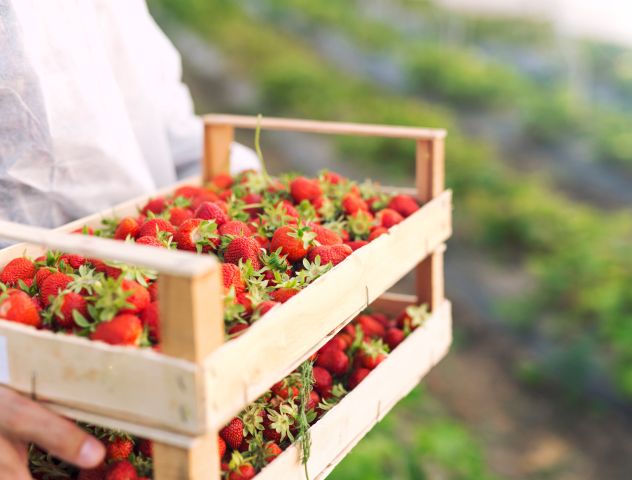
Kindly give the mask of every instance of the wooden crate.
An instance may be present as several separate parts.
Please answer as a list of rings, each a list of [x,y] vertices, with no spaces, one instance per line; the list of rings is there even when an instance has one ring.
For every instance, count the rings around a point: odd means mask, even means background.
[[[413,303],[429,303],[435,319],[445,329],[420,329],[404,343],[408,345],[439,345],[436,355],[420,358],[415,371],[395,373],[397,352],[374,374],[404,391],[444,353],[450,342],[449,326],[450,314],[443,292],[443,244],[451,234],[451,192],[444,190],[444,131],[438,130],[268,118],[261,121],[261,128],[331,134],[379,136],[409,139],[416,142],[416,191],[424,207],[382,236],[361,249],[284,304],[273,309],[238,338],[224,343],[221,276],[216,260],[183,252],[158,251],[146,247],[67,233],[85,224],[96,225],[107,212],[79,220],[54,231],[0,222],[2,237],[28,242],[0,251],[0,265],[25,252],[35,255],[47,248],[93,257],[118,260],[157,270],[160,274],[161,321],[163,332],[162,353],[102,344],[74,337],[42,332],[8,322],[0,322],[0,337],[6,337],[7,352],[0,362],[8,361],[9,378],[0,381],[19,391],[32,395],[72,418],[124,430],[155,440],[154,458],[156,480],[219,478],[219,465],[215,455],[218,431],[229,419],[304,361],[363,309],[377,299],[409,270],[417,270],[417,294]],[[205,117],[205,151],[202,177],[185,183],[200,183],[228,170],[229,148],[235,128],[256,128],[256,117],[212,115]],[[359,394],[351,394],[322,420],[335,418],[337,409],[348,408],[363,411]],[[135,213],[137,207],[148,199],[142,197],[113,208],[119,216]],[[318,474],[325,458],[329,467],[335,459],[329,450],[309,465]],[[384,296],[382,306],[400,308],[407,298]],[[358,440],[370,425],[360,422],[349,427]],[[341,441],[334,449],[339,456],[348,446],[350,437]],[[292,463],[292,448],[274,463]],[[315,440],[323,428],[320,421],[313,427]],[[382,406],[399,398],[383,399]],[[372,385],[371,375],[362,385]]]

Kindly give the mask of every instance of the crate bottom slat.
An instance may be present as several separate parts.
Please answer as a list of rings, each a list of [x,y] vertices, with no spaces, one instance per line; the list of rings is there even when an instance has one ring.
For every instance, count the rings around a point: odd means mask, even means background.
[[[401,344],[362,382],[310,429],[312,441],[312,453],[307,465],[310,479],[324,479],[353,447],[391,410],[393,406],[414,388],[419,382],[448,352],[452,340],[451,317],[451,304],[446,300],[432,315],[423,326],[416,330]],[[254,478],[258,480],[305,480],[304,466],[300,462],[299,446],[293,444]]]

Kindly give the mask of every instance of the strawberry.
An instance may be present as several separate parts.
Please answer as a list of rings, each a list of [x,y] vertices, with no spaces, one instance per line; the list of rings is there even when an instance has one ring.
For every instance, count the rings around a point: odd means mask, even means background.
[[[404,217],[408,217],[420,208],[418,202],[411,195],[400,194],[393,197],[388,204],[388,208],[396,211]]]
[[[51,310],[58,326],[65,329],[75,327],[75,322],[73,312],[76,311],[84,317],[88,317],[88,305],[86,300],[84,297],[77,293],[69,291],[62,291],[51,304]]]
[[[320,402],[321,398],[319,394],[315,391],[313,389],[310,393],[310,397],[306,405],[306,410],[312,410],[316,408]]]
[[[154,237],[158,237],[158,232],[164,231],[174,235],[175,229],[173,225],[165,219],[159,218],[153,218],[143,223],[140,227],[137,233],[137,238],[147,236]]]
[[[336,349],[329,349],[319,353],[315,365],[321,367],[327,370],[333,375],[342,375],[347,371],[349,364],[349,359],[343,351]]]
[[[386,208],[376,213],[376,218],[382,227],[389,228],[403,221],[404,217],[396,211],[390,208]]]
[[[148,290],[149,291],[152,302],[155,302],[158,298],[159,289],[159,285],[158,280],[156,280],[149,285]]]
[[[345,244],[350,246],[353,251],[355,251],[364,246],[368,244],[369,242],[365,240],[356,240],[352,241],[346,241]]]
[[[131,439],[122,437],[118,437],[106,444],[106,456],[107,460],[126,460],[133,451],[134,445]]]
[[[73,268],[73,269],[77,269],[88,261],[82,256],[74,254],[64,254],[59,257],[58,264],[61,264],[62,261],[64,264]]]
[[[380,226],[378,226],[372,228],[370,234],[368,238],[369,242],[374,240],[380,236],[388,233],[388,229],[384,227]]]
[[[233,471],[228,474],[228,480],[250,480],[256,475],[256,471],[252,465],[247,463],[239,466]]]
[[[230,447],[234,449],[238,449],[241,444],[243,437],[244,426],[242,420],[236,417],[229,422],[229,424],[220,431],[220,435],[226,442]]]
[[[153,455],[153,443],[151,440],[145,439],[139,439],[138,443],[137,444],[137,450],[142,454],[147,457],[152,457]]]
[[[231,187],[234,181],[232,177],[228,174],[220,173],[214,177],[210,182],[220,190],[225,190]]]
[[[317,366],[313,367],[314,388],[320,393],[331,390],[333,383],[333,379],[329,371],[324,368]]]
[[[317,180],[313,180],[303,177],[298,177],[290,182],[290,192],[292,197],[296,204],[297,204],[304,200],[311,202],[322,196],[322,190]]]
[[[347,215],[355,215],[359,211],[369,211],[369,207],[365,201],[358,195],[352,193],[348,193],[343,196],[342,202],[342,207]]]
[[[121,309],[119,313],[124,313],[137,314],[148,306],[151,301],[151,297],[147,288],[132,280],[122,279],[121,286],[124,292],[132,292],[126,299],[127,304],[128,303],[132,305],[126,309]]]
[[[143,236],[139,238],[138,238],[135,243],[141,245],[151,246],[153,247],[164,248],[165,246],[157,237],[153,236]]]
[[[41,326],[41,321],[38,306],[24,291],[11,289],[0,295],[0,318],[11,321],[37,327]]]
[[[206,220],[215,220],[216,226],[221,226],[229,220],[227,214],[217,202],[203,202],[197,209],[194,214],[194,217],[199,219]]]
[[[142,215],[148,215],[149,211],[155,214],[160,214],[165,209],[166,203],[165,199],[162,197],[158,197],[149,200],[141,210]]]
[[[105,480],[106,468],[105,464],[102,464],[97,467],[92,469],[84,469],[80,470],[76,480]]]
[[[174,207],[169,210],[169,221],[173,226],[178,227],[185,221],[193,217],[193,213],[190,209],[186,208],[178,207]]]
[[[384,337],[386,331],[384,326],[380,322],[376,320],[371,316],[362,314],[357,317],[356,321],[362,330],[364,334],[365,338]]]
[[[185,185],[177,188],[173,193],[174,197],[182,197],[192,199],[203,195],[204,190],[202,187],[191,185]]]
[[[112,463],[108,466],[106,471],[105,480],[138,480],[138,475],[133,465],[127,460],[123,460],[118,462]]]
[[[246,323],[237,323],[233,325],[232,325],[227,331],[229,335],[231,335],[235,336],[239,333],[249,328],[250,325]]]
[[[94,331],[90,335],[91,340],[97,340],[114,345],[137,345],[139,341],[143,331],[140,319],[137,316],[129,314],[120,314],[111,320],[99,324]]]
[[[301,217],[299,213],[294,206],[289,200],[283,200],[277,204],[283,211],[286,215],[293,218],[293,219],[297,219]]]
[[[177,244],[179,249],[184,250],[202,252],[208,252],[214,250],[219,244],[219,236],[217,233],[217,226],[214,220],[204,220],[197,218],[192,218],[187,220],[179,227],[174,236],[174,239]]]
[[[271,387],[271,390],[274,394],[283,399],[297,398],[299,394],[299,388],[295,385],[288,385],[286,381],[282,380],[283,381],[278,382]]]
[[[239,267],[231,263],[223,263],[222,266],[223,284],[226,291],[228,291],[232,285],[234,288],[235,294],[238,295],[244,292],[246,287],[241,275]]]
[[[310,249],[307,255],[307,259],[311,262],[315,261],[316,257],[320,257],[320,261],[322,265],[330,263],[337,265],[354,251],[347,244],[339,244],[337,245],[326,245],[314,247]]]
[[[259,316],[263,316],[264,315],[269,311],[276,306],[280,304],[280,302],[279,302],[268,300],[262,302],[257,306],[257,310],[259,314]]]
[[[328,228],[314,223],[309,224],[310,227],[316,235],[315,240],[322,245],[332,245],[341,244],[342,240],[341,236],[336,233]]]
[[[354,370],[350,374],[347,385],[350,390],[354,389],[358,384],[366,378],[370,372],[370,370],[365,368],[358,368]]]
[[[31,279],[35,276],[36,272],[35,264],[30,260],[24,257],[20,257],[12,260],[3,268],[0,274],[0,281],[8,286],[13,286],[17,285],[19,280],[24,280]]]
[[[265,457],[268,462],[272,461],[278,456],[282,453],[282,449],[279,446],[279,445],[274,442],[267,442],[265,445]]]
[[[288,288],[284,287],[271,291],[270,296],[275,302],[284,303],[288,300],[300,292],[294,288]]]
[[[72,280],[72,277],[63,273],[58,272],[50,274],[42,283],[40,289],[40,296],[44,305],[47,306],[51,303],[51,297],[55,297],[59,292],[65,289]]]
[[[119,223],[115,231],[113,238],[119,240],[125,240],[128,236],[131,238],[136,238],[138,231],[140,227],[136,219],[132,217],[124,217]]]
[[[316,236],[310,227],[287,225],[279,228],[274,232],[270,246],[270,250],[275,251],[281,248],[281,253],[287,256],[287,260],[292,263],[296,262],[305,257]]]
[[[255,193],[249,193],[241,198],[247,208],[243,209],[252,217],[256,217],[258,214],[262,213],[263,210],[261,205],[263,201],[263,197],[259,194]]]
[[[35,282],[38,288],[39,289],[40,289],[43,282],[49,276],[56,271],[49,268],[40,268],[36,273],[34,279],[35,277]]]
[[[341,183],[345,180],[345,178],[336,172],[326,171],[321,174],[322,180],[333,185],[337,185]]]
[[[380,312],[372,312],[370,316],[372,317],[386,328],[387,327],[389,327],[391,323],[388,317],[384,314]]]
[[[384,345],[381,340],[376,341],[372,341],[369,343],[362,343],[358,356],[361,365],[365,368],[371,370],[378,366],[382,361],[386,359],[387,355]]]
[[[394,327],[387,330],[385,335],[384,340],[391,350],[395,349],[405,338],[405,333],[399,328]]]
[[[226,452],[227,448],[226,442],[224,440],[221,436],[218,436],[218,448],[220,461],[223,458]]]
[[[159,308],[159,303],[155,301],[151,303],[141,312],[139,317],[141,321],[143,326],[147,328],[148,334],[151,339],[157,342],[160,342],[160,331]]]
[[[220,226],[218,230],[220,235],[231,235],[236,237],[245,236],[251,236],[252,232],[248,225],[244,222],[236,220],[227,221],[227,222]]]
[[[224,253],[224,261],[227,263],[231,263],[238,265],[240,259],[244,262],[250,260],[254,269],[259,271],[262,267],[260,259],[260,255],[262,251],[258,241],[251,237],[237,237],[230,242]]]

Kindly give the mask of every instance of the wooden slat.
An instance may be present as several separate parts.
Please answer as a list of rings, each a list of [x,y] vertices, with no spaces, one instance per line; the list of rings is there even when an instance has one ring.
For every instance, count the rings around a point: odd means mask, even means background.
[[[343,262],[287,302],[268,313],[263,319],[252,326],[241,336],[225,344],[210,356],[205,363],[211,427],[222,425],[281,378],[288,374],[362,310],[389,288],[429,253],[439,247],[451,234],[451,192],[446,192],[391,229],[389,234],[381,236],[349,257]]]
[[[416,157],[416,185],[418,192],[418,198],[423,202],[427,202],[441,194],[444,190],[445,179],[444,174],[445,167],[444,162],[444,139],[433,139],[431,140],[421,140],[417,142]],[[420,303],[427,303],[431,311],[437,306],[442,304],[444,297],[444,274],[443,251],[437,251],[422,261],[416,268],[416,293]]]
[[[408,139],[428,139],[443,138],[447,135],[445,129],[437,129],[410,127],[403,127],[384,125],[331,122],[268,117],[263,117],[261,121],[261,129],[329,134],[360,136],[371,136]],[[229,125],[236,128],[256,129],[257,125],[257,117],[251,116],[225,115],[214,114],[203,116],[206,125],[217,125],[224,126]]]
[[[404,294],[400,293],[386,292],[374,301],[370,306],[371,309],[391,316],[395,316],[401,313],[408,306],[417,304],[417,297],[414,295]]]
[[[231,144],[234,138],[234,128],[229,124],[207,123],[205,125],[203,168],[202,174],[203,182],[208,182],[216,175],[222,173],[229,173],[230,159],[230,150]]]
[[[26,242],[49,249],[91,257],[119,261],[159,271],[163,273],[184,276],[196,276],[212,269],[217,269],[219,264],[215,258],[209,255],[201,256],[188,252],[163,249],[97,237],[77,234],[71,234],[30,226],[0,220],[0,238]],[[9,254],[3,251],[3,257]]]
[[[167,357],[149,350],[111,346],[101,342],[92,342],[83,338],[38,330],[12,322],[0,321],[0,337],[6,338],[9,373],[8,386],[20,392],[79,411],[84,411],[133,423],[184,433],[199,433],[204,427],[204,413],[201,395],[198,389],[199,368],[192,363]]]
[[[449,301],[444,301],[422,327],[416,330],[401,344],[362,382],[314,425],[310,429],[312,442],[311,455],[307,465],[309,478],[316,480],[324,478],[361,439],[369,430],[387,414],[390,409],[414,387],[428,371],[445,356],[451,343],[451,307]],[[259,480],[305,480],[304,466],[300,464],[300,455],[298,447],[294,444],[260,472],[254,479]]]

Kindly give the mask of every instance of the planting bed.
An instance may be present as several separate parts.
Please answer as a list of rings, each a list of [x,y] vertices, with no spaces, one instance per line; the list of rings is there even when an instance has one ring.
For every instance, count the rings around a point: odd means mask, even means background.
[[[173,187],[150,199],[138,199],[52,231],[1,222],[2,237],[28,242],[0,252],[1,266],[24,254],[38,258],[46,249],[122,263],[112,264],[89,259],[81,268],[79,257],[43,257],[38,269],[67,272],[76,280],[73,294],[85,297],[89,306],[80,315],[63,313],[64,299],[43,298],[47,285],[25,275],[24,282],[9,281],[9,286],[29,292],[40,304],[45,329],[73,333],[61,335],[11,322],[0,322],[0,382],[41,399],[68,416],[154,440],[155,478],[217,478],[220,472],[218,459],[206,453],[219,447],[216,433],[235,415],[303,363],[357,315],[411,269],[417,270],[417,295],[411,299],[389,296],[381,298],[381,307],[401,310],[406,303],[425,303],[432,316],[358,386],[368,397],[362,399],[355,389],[313,427],[314,450],[307,467],[313,477],[328,470],[445,352],[450,342],[450,311],[443,297],[443,243],[451,234],[451,194],[443,189],[443,131],[435,130],[276,119],[261,120],[261,128],[336,134],[377,135],[413,139],[417,144],[416,202],[404,194],[368,184],[357,186],[328,172],[316,180],[300,178],[272,179],[265,174],[247,173],[233,180],[225,174],[233,128],[256,128],[258,121],[250,117],[207,116],[203,177]],[[294,478],[303,467],[297,463],[295,446],[259,474],[268,478]],[[120,334],[119,322],[138,322],[138,327]],[[399,369],[414,351],[419,355],[412,368]],[[246,222],[227,232],[221,230],[234,218]],[[3,302],[28,294],[10,290],[2,297]],[[346,428],[335,427],[336,414],[350,422]],[[160,352],[132,347],[140,344],[159,346]],[[195,252],[217,253],[225,264]],[[182,252],[157,248],[176,244]],[[0,306],[3,316],[15,320],[9,310]],[[324,435],[331,437],[336,429],[336,441],[323,442]],[[382,381],[393,388],[374,388]],[[113,213],[119,220],[104,223]],[[88,235],[66,233],[81,229]],[[135,292],[121,297],[121,289]],[[125,240],[116,242],[97,235]],[[158,312],[160,333],[156,330]]]

